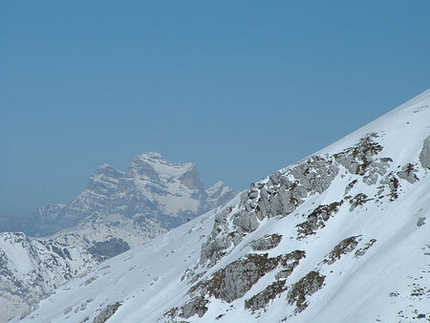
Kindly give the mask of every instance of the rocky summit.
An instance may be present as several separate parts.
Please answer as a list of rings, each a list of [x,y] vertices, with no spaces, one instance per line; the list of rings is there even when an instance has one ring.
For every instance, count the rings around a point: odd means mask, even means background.
[[[365,323],[370,322],[401,323],[430,322],[430,196],[430,89],[337,142],[252,184],[228,203],[188,222],[147,243],[109,259],[80,277],[71,280],[39,304],[39,308],[24,318],[16,318],[11,322],[131,322],[165,322],[175,323],[220,322]]]
[[[149,241],[173,228],[190,220],[214,207],[224,204],[236,194],[220,181],[206,191],[195,165],[191,163],[178,164],[167,161],[160,154],[151,152],[141,155],[133,159],[128,170],[124,173],[107,164],[102,164],[90,178],[86,189],[67,205],[50,205],[41,207],[30,223],[23,222],[36,237],[30,237],[20,232],[0,232],[0,322],[4,322],[12,317],[28,313],[36,307],[40,300],[51,294],[55,289],[74,277],[84,274],[100,263],[125,251]],[[14,223],[9,223],[12,230]]]
[[[94,214],[116,214],[139,221],[151,219],[161,224],[161,226],[170,229],[179,225],[231,199],[235,193],[220,181],[206,191],[195,164],[191,163],[173,163],[163,158],[159,153],[149,152],[134,158],[126,172],[118,170],[108,164],[102,164],[88,180],[87,188],[70,203],[66,205],[50,205],[39,208],[33,215],[33,226],[27,230],[30,235],[46,235],[74,225]]]

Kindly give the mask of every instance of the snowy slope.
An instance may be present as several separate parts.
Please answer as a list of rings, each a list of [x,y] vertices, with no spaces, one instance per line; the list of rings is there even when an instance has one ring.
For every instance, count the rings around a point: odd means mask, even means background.
[[[0,321],[4,323],[7,318],[29,312],[43,298],[53,290],[77,274],[87,271],[98,263],[85,249],[72,245],[65,245],[52,240],[33,239],[27,237],[22,233],[5,232],[0,234],[0,309]]]
[[[312,156],[283,169],[252,185],[229,203],[189,222],[148,243],[108,260],[84,277],[73,280],[58,289],[55,294],[41,302],[40,307],[21,322],[128,322],[310,322],[327,323],[400,322],[405,323],[430,321],[430,132],[430,90]]]

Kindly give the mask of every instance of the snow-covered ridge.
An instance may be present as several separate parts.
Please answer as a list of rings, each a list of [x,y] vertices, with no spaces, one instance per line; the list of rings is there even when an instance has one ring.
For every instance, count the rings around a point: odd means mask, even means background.
[[[191,171],[191,169],[195,167],[195,163],[186,163],[178,164],[172,163],[163,158],[162,155],[156,152],[149,152],[140,155],[133,160],[132,165],[139,162],[143,162],[151,165],[157,173],[165,175],[167,177],[179,177],[185,173]]]
[[[40,308],[25,318],[22,322],[160,322],[310,322],[329,323],[397,322],[406,323],[430,321],[430,195],[430,111],[428,107],[430,90],[334,144],[253,184],[229,203],[193,220],[142,246],[110,259],[84,277],[71,281],[41,303]]]

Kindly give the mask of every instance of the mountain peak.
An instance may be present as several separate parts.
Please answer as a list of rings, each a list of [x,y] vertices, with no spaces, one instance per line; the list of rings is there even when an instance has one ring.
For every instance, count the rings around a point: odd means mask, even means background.
[[[162,155],[158,152],[153,151],[151,152],[147,152],[143,153],[136,157],[145,160],[149,159],[154,160],[165,160]]]
[[[99,168],[100,169],[105,169],[113,167],[111,165],[107,163],[104,163],[100,165]]]
[[[169,161],[162,157],[161,153],[155,152],[148,152],[140,155],[134,158],[133,159],[127,172],[127,173],[150,178],[154,181],[158,181],[160,173],[164,177],[179,178],[186,173],[195,170],[195,163],[174,163]]]

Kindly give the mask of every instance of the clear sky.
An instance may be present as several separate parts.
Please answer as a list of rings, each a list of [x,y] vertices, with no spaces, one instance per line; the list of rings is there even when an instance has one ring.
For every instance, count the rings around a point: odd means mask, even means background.
[[[207,187],[220,179],[237,190],[245,189],[249,184],[320,149],[353,131],[430,87],[430,0],[400,1],[233,1],[6,1],[0,1],[0,213],[28,214],[38,206],[50,203],[69,202],[85,188],[88,178],[104,161],[124,171],[133,157],[148,151],[157,151],[173,162],[195,162]]]

